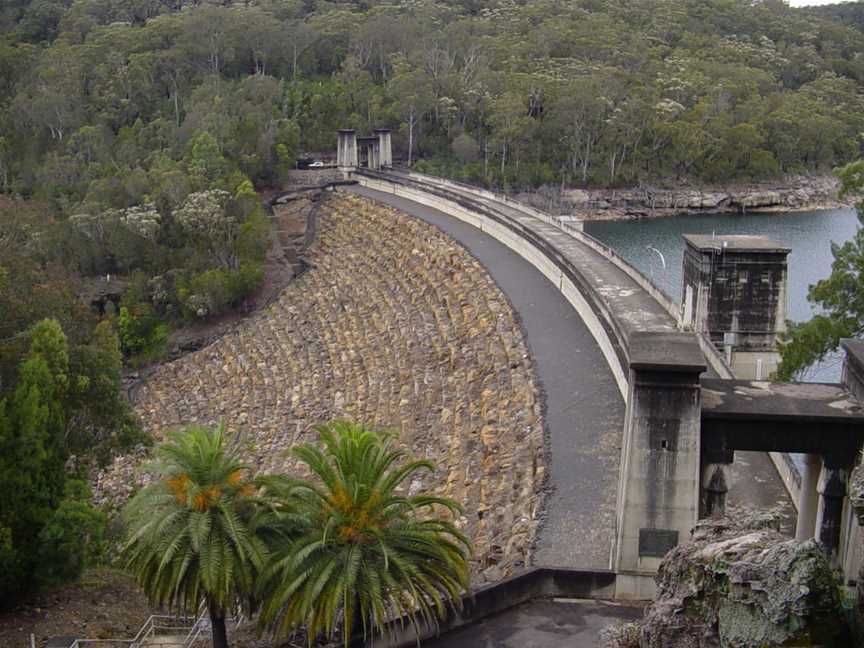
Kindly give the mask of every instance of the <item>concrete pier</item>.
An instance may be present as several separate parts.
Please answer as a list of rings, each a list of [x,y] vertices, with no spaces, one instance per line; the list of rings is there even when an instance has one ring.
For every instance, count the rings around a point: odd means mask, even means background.
[[[337,167],[344,172],[349,172],[355,170],[359,165],[357,138],[355,129],[341,129],[338,131],[337,148]]]
[[[389,169],[393,167],[391,129],[383,128],[375,129],[374,132],[379,138],[379,147],[380,153],[379,164],[379,168],[384,169]]]
[[[618,575],[616,598],[649,599],[655,591],[654,578],[663,556],[676,545],[688,541],[690,532],[698,519],[700,484],[699,448],[700,442],[701,393],[699,377],[707,368],[695,335],[684,333],[645,333],[635,336],[631,341],[629,390],[620,475],[615,568]]]
[[[740,235],[709,236],[688,234],[683,237],[686,244],[683,265],[683,293],[682,327],[707,335],[718,350],[723,351],[736,378],[765,380],[776,370],[779,359],[777,340],[786,328],[787,304],[787,257],[791,249],[762,236]]]
[[[814,537],[819,496],[817,489],[822,464],[821,457],[815,454],[805,454],[801,483],[800,496],[798,502],[798,514],[795,532],[795,538],[801,541]]]

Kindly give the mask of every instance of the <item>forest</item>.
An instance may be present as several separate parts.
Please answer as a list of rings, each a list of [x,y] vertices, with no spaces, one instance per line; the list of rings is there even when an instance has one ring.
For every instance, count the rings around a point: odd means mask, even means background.
[[[0,5],[0,494],[0,596],[73,576],[101,552],[102,537],[93,531],[105,515],[88,505],[87,472],[118,448],[145,442],[121,388],[124,368],[157,360],[171,329],[234,309],[261,283],[270,230],[259,192],[279,188],[299,157],[332,157],[337,128],[393,127],[396,160],[427,171],[503,190],[740,182],[782,178],[785,173],[823,173],[860,157],[864,130],[864,36],[860,12],[838,8],[793,9],[780,0],[425,0],[328,2],[312,0],[4,0]],[[120,303],[98,313],[79,296],[107,276],[121,277],[125,287]]]

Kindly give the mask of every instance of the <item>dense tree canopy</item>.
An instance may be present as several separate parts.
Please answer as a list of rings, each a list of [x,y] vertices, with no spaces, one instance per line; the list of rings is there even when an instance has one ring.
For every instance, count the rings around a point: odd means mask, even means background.
[[[150,199],[163,211],[231,169],[247,176],[260,186],[276,182],[299,151],[329,150],[336,127],[396,126],[398,145],[405,157],[433,158],[436,166],[474,180],[502,184],[622,184],[662,180],[764,178],[785,172],[823,169],[858,158],[864,121],[860,84],[864,79],[864,39],[853,13],[794,9],[777,0],[593,0],[521,2],[514,0],[435,2],[428,0],[337,2],[289,0],[36,0],[5,3],[0,18],[0,82],[6,90],[0,109],[0,179],[7,190],[46,198],[59,208],[124,209]]]
[[[96,422],[106,420],[88,409],[97,405],[84,396],[90,380],[111,382],[112,363],[93,363],[94,375],[79,373],[73,362],[67,338],[57,320],[47,319],[36,324],[28,331],[29,349],[19,368],[18,380],[13,391],[4,397],[0,391],[0,543],[0,601],[12,602],[13,596],[59,580],[76,577],[98,549],[104,520],[90,505],[88,488],[80,481],[70,480],[66,465],[71,453],[94,440],[81,438],[86,434],[93,434]],[[121,406],[120,411],[110,413],[112,428],[122,428],[125,409]],[[117,384],[108,390],[109,404],[117,400]],[[96,347],[111,341],[97,340]],[[104,369],[108,376],[98,376]]]

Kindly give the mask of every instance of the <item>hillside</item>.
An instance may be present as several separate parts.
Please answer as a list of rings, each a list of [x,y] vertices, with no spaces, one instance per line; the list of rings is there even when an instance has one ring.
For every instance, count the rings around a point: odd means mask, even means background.
[[[121,207],[182,191],[174,174],[197,133],[210,132],[226,160],[261,186],[273,184],[299,151],[329,151],[336,127],[397,127],[396,147],[404,159],[430,158],[429,168],[478,182],[521,189],[551,183],[572,186],[621,186],[692,179],[711,182],[768,178],[791,172],[823,171],[859,156],[864,119],[861,83],[864,79],[864,34],[855,28],[858,5],[794,10],[778,0],[611,0],[332,2],[289,0],[204,1],[200,0],[19,0],[3,4],[1,22],[0,190],[47,198],[60,209]]]

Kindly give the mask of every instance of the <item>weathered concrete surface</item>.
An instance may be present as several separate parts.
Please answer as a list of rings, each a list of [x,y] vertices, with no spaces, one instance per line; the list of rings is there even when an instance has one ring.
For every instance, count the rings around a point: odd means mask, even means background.
[[[609,568],[614,531],[615,510],[624,404],[608,365],[596,342],[578,314],[552,283],[526,260],[482,231],[432,208],[381,192],[355,187],[352,191],[396,207],[439,227],[464,245],[486,268],[519,314],[546,399],[545,419],[549,433],[550,466],[549,483],[552,489],[534,555],[534,564],[590,568]]]
[[[654,594],[654,578],[662,558],[669,549],[687,540],[691,529],[698,519],[700,487],[700,396],[699,375],[707,368],[695,334],[683,333],[639,333],[631,338],[629,389],[618,502],[615,568],[619,575],[615,593],[617,598],[648,599]]]
[[[424,642],[423,646],[429,648],[465,648],[469,647],[522,648],[595,648],[601,645],[600,631],[613,624],[635,621],[641,617],[644,609],[635,605],[626,605],[584,600],[561,601],[562,600],[535,600],[483,620],[478,623]]]
[[[744,418],[768,421],[785,421],[799,423],[839,423],[851,425],[864,422],[864,411],[851,393],[840,385],[812,383],[775,383],[764,381],[730,380],[720,380],[704,379],[703,384],[704,416],[711,418]]]
[[[774,521],[766,516],[740,520],[727,518],[704,520],[696,527],[691,543],[679,546],[667,555],[658,574],[658,596],[646,612],[640,643],[641,648],[755,648],[763,646],[846,646],[838,591],[828,560],[815,541],[797,542],[778,533]]]
[[[734,457],[734,462],[730,467],[731,484],[727,497],[727,509],[732,515],[734,511],[743,509],[756,510],[772,510],[778,518],[781,531],[787,535],[794,535],[797,515],[794,505],[768,454],[763,452],[737,451]]]

